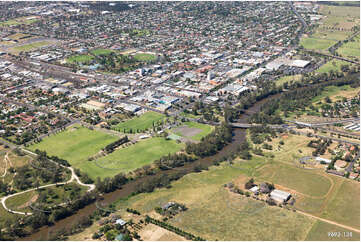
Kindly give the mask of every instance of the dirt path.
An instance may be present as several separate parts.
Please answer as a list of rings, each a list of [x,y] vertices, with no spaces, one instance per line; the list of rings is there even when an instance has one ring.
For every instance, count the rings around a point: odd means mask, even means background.
[[[95,185],[93,184],[86,184],[82,183],[72,167],[63,166],[63,165],[56,163],[62,167],[70,170],[72,174],[70,179],[68,181],[60,183],[51,184],[40,186],[36,188],[28,189],[28,190],[9,195],[1,198],[0,202],[4,209],[11,213],[13,213],[23,215],[32,215],[32,213],[27,213],[16,211],[9,209],[6,205],[6,200],[11,197],[12,197],[29,192],[53,186],[60,185],[64,185],[72,182],[75,180],[79,185],[88,187],[90,188],[86,191],[89,192],[95,189]],[[24,151],[33,155],[38,155],[30,151],[24,149]],[[50,161],[55,163],[54,161],[50,160]]]
[[[296,211],[296,212],[309,217],[325,222],[331,224],[341,227],[345,229],[350,230],[355,232],[360,233],[360,230],[357,229],[352,227],[341,224],[338,223],[333,221],[318,217],[301,211],[297,210]]]
[[[10,166],[10,160],[9,162],[8,156],[9,152],[7,152],[4,158],[5,167],[4,170],[4,174],[1,176],[0,177],[3,178],[6,176],[8,168],[8,164],[7,166],[8,162]]]

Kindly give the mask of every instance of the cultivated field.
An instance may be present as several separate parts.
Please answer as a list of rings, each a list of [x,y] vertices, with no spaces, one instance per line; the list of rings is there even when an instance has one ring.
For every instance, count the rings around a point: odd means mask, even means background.
[[[142,140],[135,144],[125,148],[121,148],[106,156],[101,158],[94,162],[88,164],[87,169],[88,167],[87,173],[92,177],[96,177],[98,176],[102,178],[106,177],[113,176],[119,173],[126,173],[132,171],[145,165],[150,164],[155,160],[165,155],[171,154],[181,150],[184,146],[183,144],[179,144],[172,140],[167,140],[160,137],[150,138],[151,139]]]
[[[133,118],[124,122],[122,122],[112,127],[112,129],[122,132],[140,132],[144,131],[153,127],[153,123],[156,127],[159,122],[163,120],[165,116],[162,114],[150,111],[149,111],[140,116],[136,117]]]

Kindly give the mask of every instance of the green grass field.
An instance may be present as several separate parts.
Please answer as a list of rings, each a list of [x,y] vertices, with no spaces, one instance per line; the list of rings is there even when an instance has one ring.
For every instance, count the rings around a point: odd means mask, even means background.
[[[76,63],[87,64],[91,62],[94,58],[93,56],[85,54],[81,54],[83,55],[77,55],[71,56],[68,58],[66,60],[67,63]]]
[[[136,117],[133,118],[124,122],[122,122],[112,127],[112,129],[117,130],[123,133],[125,128],[125,132],[129,132],[132,128],[132,132],[143,131],[147,129],[149,129],[153,127],[153,123],[156,124],[160,121],[164,119],[165,116],[162,114],[150,111],[149,111],[140,116]]]
[[[83,127],[75,126],[78,128],[71,127],[61,133],[44,138],[40,143],[30,146],[29,149],[33,150],[37,149],[46,151],[50,155],[54,155],[64,159],[68,161],[73,167],[78,168],[85,172],[88,172],[85,168],[87,163],[89,163],[87,159],[98,152],[107,145],[117,140],[119,138],[99,131],[91,130]]]
[[[359,24],[360,15],[359,11],[360,9],[359,7],[337,6],[331,6],[321,5],[320,13],[325,16],[320,22],[319,27],[315,29],[313,33],[309,36],[305,36],[300,40],[300,45],[307,49],[326,52],[328,48],[340,41],[344,40],[353,33],[351,29],[355,26]]]
[[[35,42],[30,44],[26,44],[21,46],[19,46],[12,48],[13,52],[25,52],[37,49],[51,44],[53,43],[50,41],[38,41],[40,42]]]
[[[103,55],[108,55],[113,52],[115,51],[108,49],[94,49],[96,50],[92,50],[90,53],[96,56]]]
[[[350,231],[335,225],[320,221],[317,221],[309,232],[305,240],[310,241],[359,241],[360,239],[360,234],[353,231]],[[339,232],[341,233],[333,237],[329,235],[329,232]],[[352,235],[349,233],[352,232]]]
[[[288,82],[292,82],[292,81],[296,82],[300,80],[301,80],[302,75],[300,74],[297,75],[285,76],[284,76],[276,80],[276,84],[277,86],[281,86],[285,83]]]
[[[29,192],[12,197],[8,198],[6,201],[6,206],[10,209],[11,209],[22,212],[31,212],[31,209],[27,206],[29,205],[33,202],[32,199],[35,195],[37,197],[36,193],[38,193],[36,191],[33,191]]]
[[[28,25],[33,23],[39,21],[39,19],[25,19],[30,16],[26,16],[28,17],[22,17],[1,22],[0,21],[0,26],[17,26],[23,24]]]
[[[304,47],[305,49],[318,50],[326,50],[333,45],[336,44],[337,41],[333,40],[316,38],[310,37],[306,37],[308,38],[302,38],[300,42],[300,45]]]
[[[332,60],[323,65],[318,69],[315,71],[318,73],[326,73],[332,71],[330,70],[337,71],[341,71],[341,66],[344,65],[349,65],[350,67],[350,63],[344,61],[338,60]]]
[[[139,54],[135,54],[134,57],[135,60],[145,62],[152,61],[156,60],[156,56],[152,54],[144,53],[137,53]]]
[[[357,37],[355,37],[354,41],[349,41],[341,46],[341,47],[337,49],[337,53],[342,56],[351,58],[354,57],[360,58],[360,39],[358,35]]]
[[[199,129],[202,131],[197,134],[190,137],[185,136],[183,133],[179,132],[175,132],[176,135],[186,137],[196,141],[199,141],[204,137],[211,133],[214,129],[214,127],[206,124],[203,124],[195,122],[185,122],[180,126],[187,126],[188,128],[192,128]]]
[[[360,228],[360,184],[351,180],[344,180],[341,185],[337,192],[332,194],[332,197],[326,208],[323,212],[322,217],[343,224],[356,228]]]
[[[291,189],[309,196],[313,196],[320,197],[326,195],[332,184],[328,179],[311,171],[302,169],[291,165],[281,164],[275,162],[263,169],[259,175],[256,179],[260,181],[267,181],[284,186]]]
[[[108,155],[97,160],[96,163],[100,166],[98,166],[93,162],[89,164],[88,168],[92,170],[87,172],[93,177],[99,176],[101,178],[113,176],[119,173],[126,173],[148,164],[150,164],[155,160],[165,155],[171,154],[176,152],[180,150],[184,147],[184,144],[179,144],[172,140],[167,140],[160,137],[152,138],[140,141],[137,143],[126,148],[119,149]],[[106,169],[100,167],[110,168]]]

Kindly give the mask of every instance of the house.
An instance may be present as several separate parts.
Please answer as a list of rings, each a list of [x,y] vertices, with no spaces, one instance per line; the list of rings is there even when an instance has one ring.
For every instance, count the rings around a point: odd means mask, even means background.
[[[290,193],[280,190],[276,189],[274,190],[270,193],[270,197],[274,200],[278,202],[285,202],[290,199],[291,195]]]

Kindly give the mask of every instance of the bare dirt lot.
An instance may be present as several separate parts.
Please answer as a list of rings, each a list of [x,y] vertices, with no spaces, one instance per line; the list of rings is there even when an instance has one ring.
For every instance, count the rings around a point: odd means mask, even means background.
[[[175,131],[175,132],[180,134],[185,137],[192,137],[200,133],[201,131],[202,133],[202,129],[187,127],[189,126],[183,126],[179,127],[173,130]]]
[[[157,226],[153,224],[147,224],[139,233],[140,237],[145,241],[185,241],[186,239],[174,233],[162,228]]]

